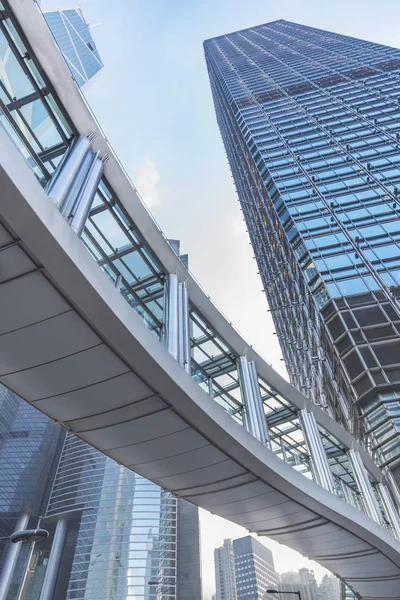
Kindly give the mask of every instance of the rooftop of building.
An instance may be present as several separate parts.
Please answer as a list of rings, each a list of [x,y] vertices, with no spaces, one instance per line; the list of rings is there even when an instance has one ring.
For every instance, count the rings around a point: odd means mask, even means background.
[[[229,32],[221,35],[206,39],[203,43],[204,45],[211,42],[215,40],[221,39],[227,36],[231,35],[248,31],[248,30],[260,27],[277,23],[288,23],[290,22],[284,19],[279,19],[265,23],[261,23],[257,25],[235,31]]]

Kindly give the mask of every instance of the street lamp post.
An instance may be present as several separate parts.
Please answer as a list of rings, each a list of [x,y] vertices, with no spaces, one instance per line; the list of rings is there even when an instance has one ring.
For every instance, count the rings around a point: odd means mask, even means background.
[[[36,528],[37,529],[19,529],[9,536],[0,538],[0,541],[11,541],[11,546],[5,560],[0,578],[0,600],[5,600],[7,595],[18,556],[19,550],[18,542],[30,542],[31,546],[28,556],[28,566],[32,556],[35,543],[43,541],[47,539],[49,535],[48,530]],[[22,526],[27,524],[29,519],[28,515],[23,515],[20,519],[17,525]],[[26,579],[27,571],[26,569],[22,580],[17,598],[19,600],[21,596],[23,586]],[[38,525],[40,524],[40,519]]]
[[[299,599],[300,600],[301,600],[301,596],[300,591],[280,591],[273,589],[268,589],[267,588],[266,593],[273,594],[290,594],[297,595]]]
[[[9,536],[0,538],[0,541],[4,541],[8,540],[14,543],[22,542],[26,541],[31,542],[39,542],[43,541],[47,539],[49,535],[48,531],[44,529],[29,529],[15,532]]]

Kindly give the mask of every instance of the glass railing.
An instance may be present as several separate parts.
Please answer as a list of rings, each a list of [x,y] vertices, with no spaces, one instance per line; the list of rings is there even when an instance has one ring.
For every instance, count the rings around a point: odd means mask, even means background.
[[[94,259],[116,286],[122,295],[137,313],[149,329],[161,340],[163,332],[164,308],[164,285],[165,275],[156,258],[116,198],[114,193],[108,184],[103,180],[100,184],[82,235],[82,240]]]

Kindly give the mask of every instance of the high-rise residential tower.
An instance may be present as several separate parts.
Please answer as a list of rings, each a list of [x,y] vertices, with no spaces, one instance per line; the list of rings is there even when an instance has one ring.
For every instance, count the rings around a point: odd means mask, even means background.
[[[44,17],[48,26],[51,31],[65,61],[78,86],[82,88],[88,84],[93,78],[104,66],[101,59],[90,31],[90,27],[85,19],[81,10],[78,6],[73,8],[44,12]]]
[[[381,465],[390,466],[395,477],[400,481],[400,198],[400,50],[377,44],[281,20],[207,40],[204,45],[217,118],[252,245],[291,381],[348,428],[374,453]]]

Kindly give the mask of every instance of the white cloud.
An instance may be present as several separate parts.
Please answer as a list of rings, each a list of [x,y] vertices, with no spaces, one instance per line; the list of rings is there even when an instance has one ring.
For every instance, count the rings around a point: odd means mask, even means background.
[[[160,182],[160,174],[153,162],[150,158],[146,158],[143,162],[133,168],[133,174],[132,178],[136,187],[149,209],[159,205],[161,202],[159,180]]]

